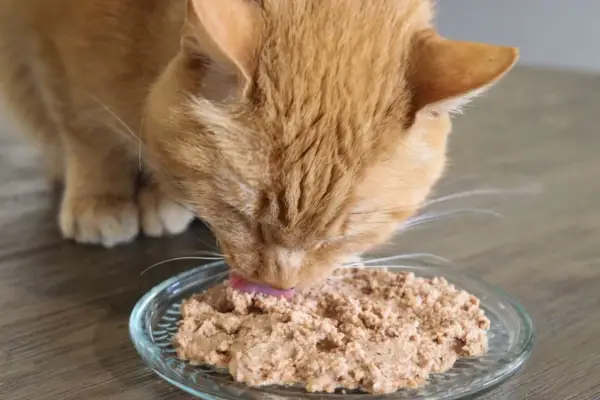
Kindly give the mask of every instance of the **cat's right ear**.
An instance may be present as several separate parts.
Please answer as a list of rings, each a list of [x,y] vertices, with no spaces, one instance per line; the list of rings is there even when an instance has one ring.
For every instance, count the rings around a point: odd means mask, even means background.
[[[258,47],[260,43],[262,28],[262,18],[260,8],[250,0],[187,0],[186,18],[182,34],[182,52],[191,57],[208,57],[222,68],[229,68],[245,79],[250,80],[254,73]]]

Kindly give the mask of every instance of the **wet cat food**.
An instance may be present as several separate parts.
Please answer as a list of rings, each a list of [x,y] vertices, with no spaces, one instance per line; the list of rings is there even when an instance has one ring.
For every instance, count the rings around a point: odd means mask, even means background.
[[[378,269],[340,269],[325,283],[309,290],[298,292],[292,300],[235,291],[225,282],[185,301],[181,308],[182,320],[174,341],[178,356],[194,365],[205,364],[227,368],[234,379],[251,386],[301,384],[310,392],[332,392],[338,389],[360,389],[374,393],[387,393],[424,384],[430,374],[443,372],[451,368],[458,358],[482,356],[487,350],[487,331],[490,325],[476,297],[456,288],[442,278],[420,278],[411,273],[395,273]]]

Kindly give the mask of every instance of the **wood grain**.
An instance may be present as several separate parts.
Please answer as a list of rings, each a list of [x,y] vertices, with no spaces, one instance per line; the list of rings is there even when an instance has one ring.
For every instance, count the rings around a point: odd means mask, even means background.
[[[473,189],[498,188],[542,189],[513,193],[465,197],[437,204],[438,210],[493,209],[506,217],[502,221],[474,212],[463,212],[407,232],[379,251],[383,254],[430,252],[453,260],[455,267],[499,286],[521,301],[532,314],[539,337],[531,360],[517,376],[480,398],[489,399],[600,399],[600,227],[600,128],[600,77],[520,68],[457,119],[451,143],[452,166],[437,192],[440,196]],[[56,195],[35,167],[36,158],[25,143],[9,134],[8,124],[0,132],[0,400],[186,399],[190,397],[162,382],[143,366],[128,339],[127,322],[131,307],[143,293],[162,280],[194,264],[190,261],[162,265],[141,276],[141,272],[153,263],[213,246],[215,242],[201,223],[190,233],[168,240],[143,239],[130,246],[109,250],[79,246],[61,240],[56,229]]]

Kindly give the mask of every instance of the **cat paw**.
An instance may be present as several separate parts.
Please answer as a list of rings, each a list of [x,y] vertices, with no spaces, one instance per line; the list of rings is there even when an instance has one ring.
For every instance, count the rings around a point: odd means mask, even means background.
[[[139,202],[141,217],[141,228],[144,234],[148,236],[155,237],[170,235],[176,235],[184,232],[195,218],[194,213],[185,207],[167,197],[155,186],[151,186],[141,187],[139,195]]]
[[[64,237],[86,244],[98,244],[109,247],[130,242],[139,234],[139,216],[138,207],[132,199],[110,196],[64,198],[59,217],[59,225]]]

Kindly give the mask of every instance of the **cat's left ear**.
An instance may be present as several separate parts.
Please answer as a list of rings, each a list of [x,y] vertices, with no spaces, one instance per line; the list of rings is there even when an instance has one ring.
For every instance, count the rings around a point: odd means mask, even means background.
[[[182,50],[192,57],[201,55],[209,58],[223,68],[230,68],[247,80],[251,79],[255,70],[257,52],[262,32],[262,22],[261,11],[255,2],[248,0],[187,0],[186,20],[182,35]]]
[[[518,49],[511,47],[497,46],[488,44],[450,40],[442,37],[432,30],[423,31],[416,39],[411,60],[411,71],[409,79],[413,93],[413,103],[416,111],[426,108],[436,111],[447,112],[456,110],[489,88],[500,79],[514,66],[518,59]]]

